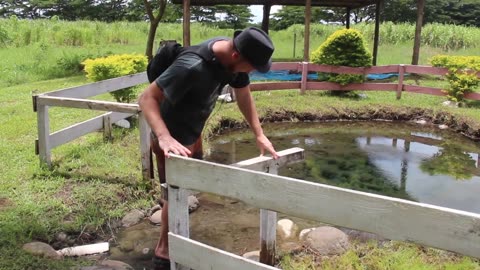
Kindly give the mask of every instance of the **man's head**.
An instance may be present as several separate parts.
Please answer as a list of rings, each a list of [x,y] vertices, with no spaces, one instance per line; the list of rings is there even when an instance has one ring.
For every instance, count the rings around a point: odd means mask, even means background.
[[[274,47],[272,41],[266,33],[260,29],[254,27],[250,27],[242,31],[235,31],[233,40],[232,41],[233,47],[231,69],[236,72],[249,72],[255,69],[262,73],[268,72],[272,64],[271,57],[274,51]]]

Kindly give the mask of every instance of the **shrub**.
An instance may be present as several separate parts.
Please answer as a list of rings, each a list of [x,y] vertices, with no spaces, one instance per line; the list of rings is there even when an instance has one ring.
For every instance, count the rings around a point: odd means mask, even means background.
[[[146,56],[137,54],[125,54],[121,55],[113,55],[101,58],[93,59],[88,59],[83,62],[87,78],[93,81],[99,81],[142,72],[146,70],[147,62]],[[130,87],[112,92],[111,93],[114,98],[119,102],[126,102],[128,103],[135,98],[133,88]]]
[[[455,102],[462,102],[466,93],[474,92],[474,89],[480,84],[480,80],[477,76],[476,73],[480,71],[480,56],[458,56],[436,55],[430,61],[432,66],[448,68],[449,72],[447,73],[446,77],[450,85],[448,89],[444,90],[448,99]]]
[[[340,66],[361,67],[366,67],[371,66],[372,58],[371,53],[367,50],[365,40],[359,31],[352,29],[343,29],[335,32],[316,50],[312,54],[312,62],[316,64],[320,64]],[[328,81],[338,83],[342,85],[353,83],[362,83],[365,79],[364,75],[347,74],[325,73],[320,73],[318,77],[324,78]]]

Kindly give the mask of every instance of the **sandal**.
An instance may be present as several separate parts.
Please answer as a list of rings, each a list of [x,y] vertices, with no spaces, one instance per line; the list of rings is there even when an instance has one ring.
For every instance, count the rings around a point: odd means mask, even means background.
[[[154,266],[154,270],[170,270],[170,260],[168,259],[163,258],[156,256],[155,255],[152,259],[153,264]]]

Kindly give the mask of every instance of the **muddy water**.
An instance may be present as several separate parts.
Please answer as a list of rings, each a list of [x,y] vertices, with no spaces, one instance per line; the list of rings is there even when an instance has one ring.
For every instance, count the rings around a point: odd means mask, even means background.
[[[364,191],[473,212],[480,213],[480,179],[479,158],[480,148],[479,144],[468,140],[457,134],[436,128],[417,125],[382,122],[368,123],[339,122],[335,123],[286,123],[265,125],[264,130],[278,150],[294,147],[305,148],[305,162],[281,168],[280,175]],[[201,207],[191,215],[191,238],[236,254],[259,249],[259,210],[248,204],[209,194],[198,194]],[[259,155],[253,137],[248,130],[228,132],[210,141],[206,159],[217,163],[230,164]],[[128,236],[120,234],[118,246],[112,249],[112,257],[129,263],[137,269],[148,269],[153,248],[158,238],[159,228],[145,223],[138,225],[136,247],[132,248],[123,242]],[[294,220],[301,229],[321,225],[320,223],[301,220],[294,217],[287,217]],[[279,213],[279,218],[285,217]],[[123,246],[123,252],[119,247]]]

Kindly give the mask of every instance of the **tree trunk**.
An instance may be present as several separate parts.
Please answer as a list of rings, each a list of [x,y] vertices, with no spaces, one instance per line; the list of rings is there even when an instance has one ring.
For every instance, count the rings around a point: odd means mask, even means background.
[[[271,9],[271,5],[269,4],[265,4],[263,7],[263,11],[262,26],[262,30],[266,33],[268,34],[269,30],[269,18]]]
[[[412,60],[412,65],[418,65],[419,60],[419,56],[421,40],[421,28],[422,30],[424,12],[425,0],[417,0],[417,18],[415,34],[414,45]]]
[[[147,42],[146,50],[145,54],[147,57],[149,62],[153,57],[153,53],[154,41],[157,28],[159,23],[156,21],[150,21],[150,25]]]

